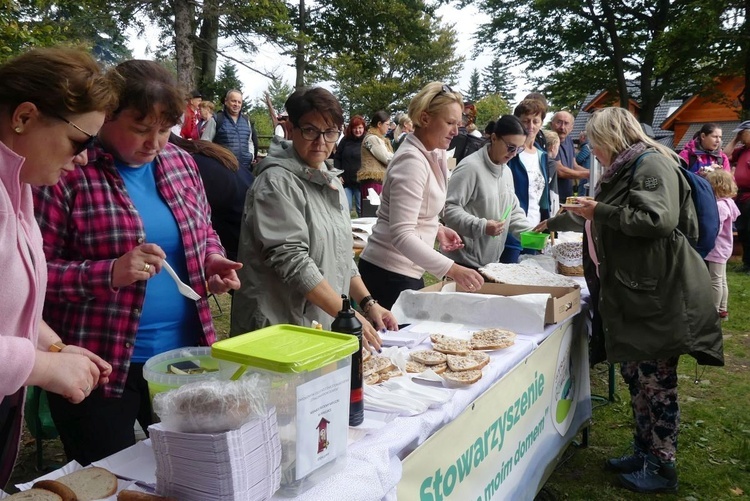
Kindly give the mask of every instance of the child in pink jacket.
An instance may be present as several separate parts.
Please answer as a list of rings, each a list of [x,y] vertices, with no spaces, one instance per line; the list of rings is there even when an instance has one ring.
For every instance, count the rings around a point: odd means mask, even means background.
[[[726,276],[726,263],[732,254],[733,244],[733,237],[732,224],[739,215],[739,210],[733,199],[737,192],[737,186],[731,173],[720,169],[707,173],[706,178],[712,185],[717,201],[720,223],[720,229],[714,247],[705,259],[708,263],[709,273],[711,277],[715,300],[715,304],[722,320],[728,320],[727,302],[728,298],[728,292]]]

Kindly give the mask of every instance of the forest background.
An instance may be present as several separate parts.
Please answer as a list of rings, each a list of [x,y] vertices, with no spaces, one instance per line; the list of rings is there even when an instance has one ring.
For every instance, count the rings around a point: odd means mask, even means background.
[[[162,2],[142,0],[0,0],[0,62],[30,47],[72,42],[87,47],[108,66],[132,57],[135,40],[150,36],[156,39],[150,55],[172,69],[185,90],[200,89],[206,98],[219,103],[228,87],[243,88],[238,69],[269,81],[267,90],[277,111],[295,86],[327,83],[338,96],[348,114],[370,115],[375,110],[405,111],[410,98],[426,83],[436,79],[454,85],[462,67],[481,58],[490,61],[484,68],[475,68],[460,90],[477,105],[479,125],[510,111],[519,79],[547,96],[553,109],[578,110],[587,94],[608,90],[619,97],[623,107],[632,99],[640,104],[640,122],[652,123],[654,109],[663,100],[710,93],[715,77],[730,75],[750,76],[750,1],[653,0],[515,0],[367,0],[330,0],[323,2],[308,0],[173,0]],[[256,96],[245,103],[261,134],[271,134],[271,124],[263,101]],[[261,46],[277,52],[279,61],[269,69],[255,63]],[[750,86],[738,97],[742,119],[750,119]],[[458,50],[459,33],[471,33],[473,49],[464,54]],[[467,30],[463,9],[473,9],[481,14]],[[293,66],[294,82],[285,82],[278,63]]]

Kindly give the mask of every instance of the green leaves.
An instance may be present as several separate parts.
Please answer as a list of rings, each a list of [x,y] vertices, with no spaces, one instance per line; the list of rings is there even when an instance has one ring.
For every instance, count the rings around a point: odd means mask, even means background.
[[[537,75],[532,81],[543,89],[555,108],[576,108],[587,94],[608,88],[624,91],[627,80],[639,81],[639,96],[634,96],[641,104],[641,118],[648,122],[661,98],[696,93],[709,79],[726,73],[729,61],[736,57],[738,43],[729,43],[729,33],[737,28],[726,15],[730,2],[726,0],[708,3],[696,0],[613,2],[609,0],[518,0],[512,3],[495,0],[479,0],[479,8],[492,16],[491,22],[478,28],[479,39],[488,40],[509,64],[524,63]],[[621,96],[622,103],[630,96]]]

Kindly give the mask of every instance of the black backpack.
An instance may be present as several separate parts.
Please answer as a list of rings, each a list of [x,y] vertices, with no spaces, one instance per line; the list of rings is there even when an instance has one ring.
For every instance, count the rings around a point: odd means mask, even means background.
[[[456,160],[457,165],[462,159],[480,149],[487,143],[486,139],[467,134],[459,134],[452,139],[448,149],[455,149],[453,156]]]

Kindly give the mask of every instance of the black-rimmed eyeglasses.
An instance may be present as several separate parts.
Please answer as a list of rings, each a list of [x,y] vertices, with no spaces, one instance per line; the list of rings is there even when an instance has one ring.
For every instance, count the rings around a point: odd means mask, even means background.
[[[90,134],[74,123],[60,115],[56,114],[52,114],[57,118],[65,122],[80,132],[84,134],[89,137],[84,141],[79,141],[71,140],[74,146],[74,156],[78,155],[93,145],[98,136]]]
[[[323,136],[325,142],[330,143],[334,143],[338,140],[340,133],[337,129],[320,130],[316,128],[312,127],[302,127],[298,129],[300,129],[302,137],[306,140],[314,142],[317,141],[320,136]]]
[[[518,146],[509,144],[509,143],[500,136],[495,136],[504,143],[506,147],[508,154],[512,154],[516,153],[519,154],[524,151],[525,147],[526,146],[522,145]]]

